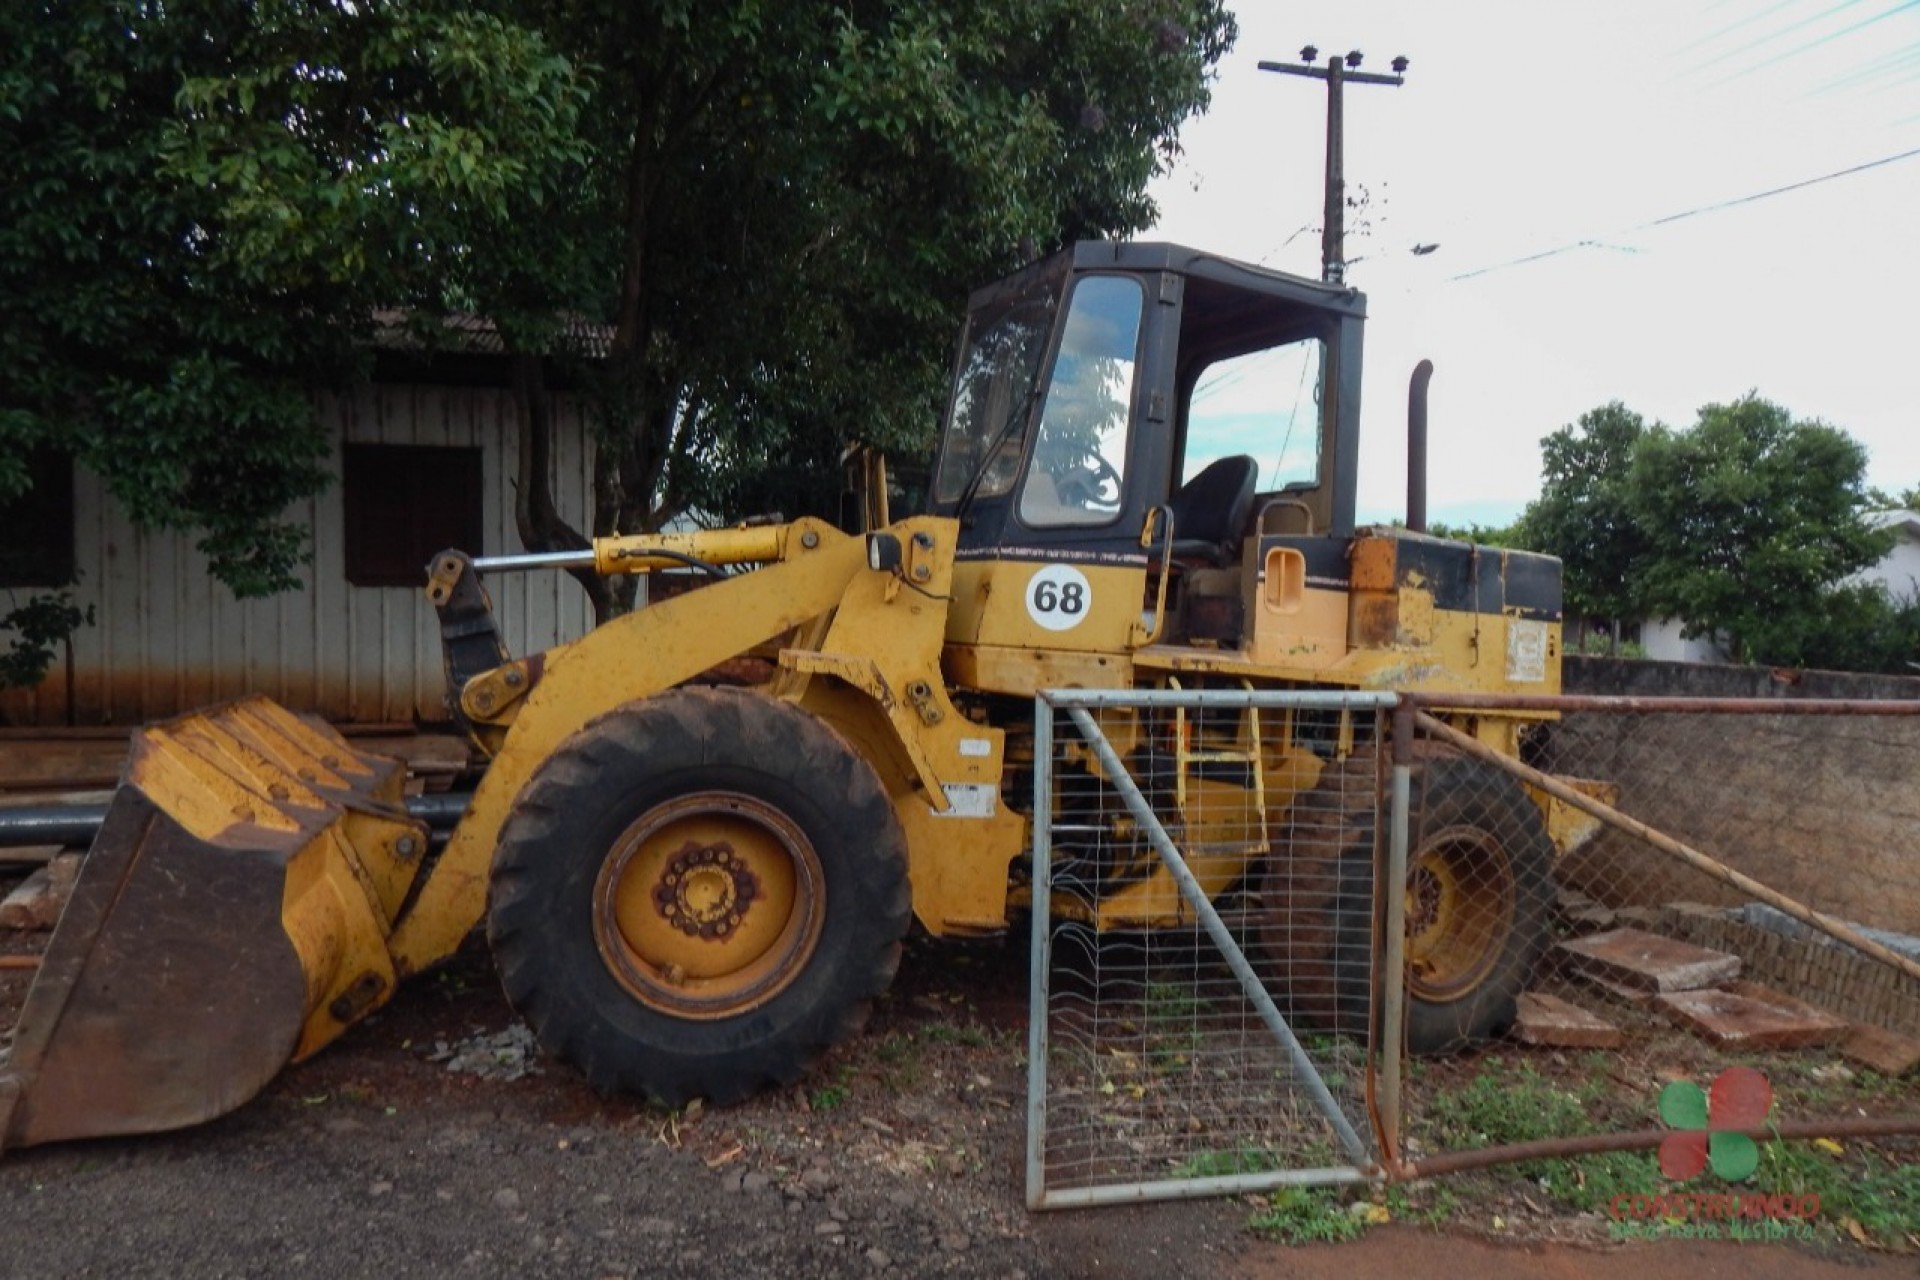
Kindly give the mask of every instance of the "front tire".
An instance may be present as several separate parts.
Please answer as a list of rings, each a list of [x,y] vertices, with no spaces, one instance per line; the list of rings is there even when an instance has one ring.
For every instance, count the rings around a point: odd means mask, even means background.
[[[505,825],[494,861],[488,932],[507,995],[546,1049],[580,1067],[598,1091],[639,1093],[673,1106],[699,1096],[724,1104],[797,1079],[825,1049],[852,1036],[895,973],[911,909],[904,836],[875,771],[837,732],[794,705],[745,690],[682,688],[618,707],[576,732],[532,775]]]

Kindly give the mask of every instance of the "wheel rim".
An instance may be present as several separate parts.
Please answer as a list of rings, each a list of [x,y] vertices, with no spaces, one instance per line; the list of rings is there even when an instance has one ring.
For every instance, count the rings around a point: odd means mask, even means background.
[[[1409,993],[1431,1004],[1461,999],[1479,987],[1500,960],[1513,926],[1517,890],[1509,861],[1499,839],[1479,827],[1450,827],[1425,840],[1410,859],[1406,891],[1406,925]]]
[[[778,809],[748,795],[718,791],[693,794],[648,810],[622,833],[603,863],[595,888],[593,924],[597,946],[611,973],[644,1005],[676,1016],[706,1019],[728,1017],[754,1008],[779,994],[803,972],[817,945],[824,917],[824,877],[817,854],[805,834]]]

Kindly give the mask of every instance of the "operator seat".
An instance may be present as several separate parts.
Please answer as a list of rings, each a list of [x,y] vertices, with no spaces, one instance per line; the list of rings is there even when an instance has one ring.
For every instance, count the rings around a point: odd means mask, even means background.
[[[1216,459],[1179,488],[1169,501],[1174,538],[1170,554],[1177,561],[1224,567],[1235,561],[1238,540],[1250,517],[1256,492],[1258,469],[1255,459],[1244,454]]]

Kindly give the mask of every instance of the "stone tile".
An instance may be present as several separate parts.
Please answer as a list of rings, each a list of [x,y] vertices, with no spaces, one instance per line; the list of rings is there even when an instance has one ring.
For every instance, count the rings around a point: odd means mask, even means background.
[[[1874,1026],[1855,1024],[1841,1045],[1841,1052],[1848,1059],[1890,1078],[1902,1076],[1920,1066],[1920,1040]]]
[[[1698,990],[1669,992],[1657,996],[1654,1003],[1678,1023],[1726,1048],[1794,1048],[1830,1043],[1846,1035],[1851,1027],[1845,1020],[1770,989],[1742,981],[1725,990]]]
[[[1552,1047],[1587,1048],[1615,1048],[1624,1043],[1624,1035],[1618,1027],[1578,1005],[1549,994],[1530,992],[1518,996],[1514,1033],[1523,1043]]]
[[[1558,943],[1556,950],[1570,972],[1649,992],[1669,992],[1693,990],[1732,981],[1740,975],[1740,957],[1632,928],[1623,928]]]

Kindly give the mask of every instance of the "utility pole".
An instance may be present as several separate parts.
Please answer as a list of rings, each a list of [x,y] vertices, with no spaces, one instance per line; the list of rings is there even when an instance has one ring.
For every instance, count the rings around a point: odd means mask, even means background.
[[[1370,73],[1359,71],[1363,56],[1359,50],[1329,57],[1324,67],[1315,65],[1319,50],[1310,44],[1301,50],[1301,65],[1262,61],[1257,65],[1262,70],[1325,80],[1328,95],[1322,250],[1322,280],[1336,285],[1345,282],[1344,252],[1343,91],[1347,82],[1401,86],[1409,60],[1403,55],[1392,60],[1393,74]]]

